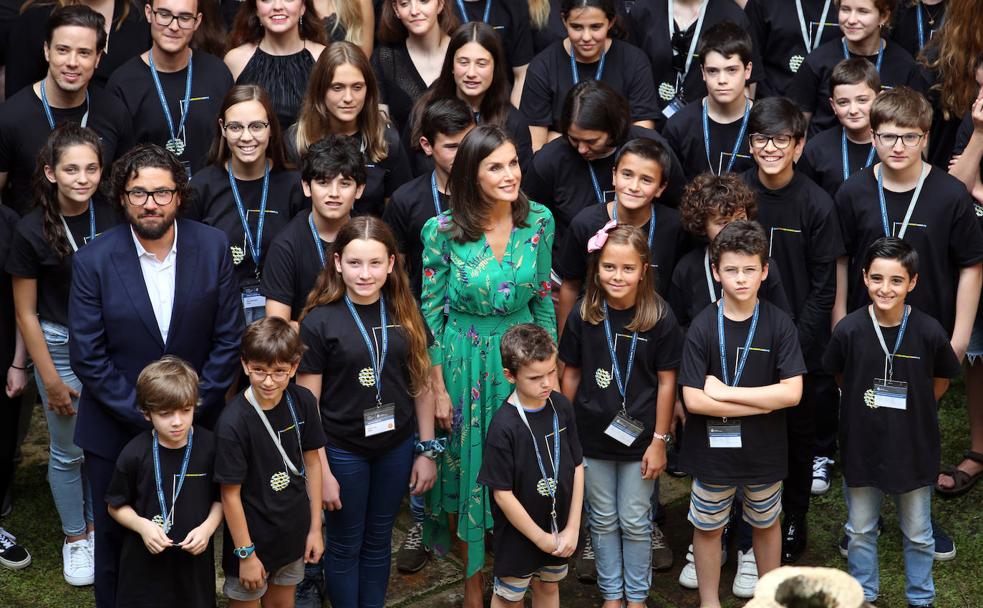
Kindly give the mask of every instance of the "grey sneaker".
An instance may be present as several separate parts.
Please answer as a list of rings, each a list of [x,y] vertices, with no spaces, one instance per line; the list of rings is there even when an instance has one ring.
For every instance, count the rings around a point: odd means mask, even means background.
[[[592,583],[596,582],[596,565],[595,556],[592,543],[591,533],[587,532],[582,535],[583,541],[581,549],[577,555],[575,567],[576,569],[578,580],[588,583]]]
[[[423,543],[422,536],[423,531],[422,527],[422,523],[414,523],[408,531],[407,535],[397,554],[396,562],[397,570],[403,573],[414,573],[420,571],[426,564],[429,558],[429,553]]]
[[[666,542],[664,535],[659,526],[653,521],[651,536],[651,566],[653,571],[662,571],[671,569],[673,562],[673,555],[672,551]]]

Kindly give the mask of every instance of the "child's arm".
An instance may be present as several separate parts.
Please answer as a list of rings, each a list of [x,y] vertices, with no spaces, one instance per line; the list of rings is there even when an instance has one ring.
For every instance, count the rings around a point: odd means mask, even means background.
[[[750,406],[768,411],[773,411],[797,405],[801,399],[802,389],[802,375],[781,379],[778,383],[759,387],[732,387],[725,384],[714,376],[708,376],[704,390],[708,396],[715,400]]]
[[[836,288],[832,313],[831,325],[833,328],[847,315],[848,268],[849,259],[845,256],[842,256],[836,259]]]
[[[753,406],[717,400],[707,395],[703,389],[692,387],[682,386],[683,399],[686,409],[690,413],[718,417],[738,417],[767,414],[769,410]]]
[[[983,88],[972,105],[972,119],[974,130],[962,153],[949,164],[949,173],[964,183],[971,193],[975,193],[980,183],[980,161],[983,156]]]
[[[558,297],[557,311],[558,337],[561,337],[567,320],[577,301],[582,285],[582,280],[574,279],[565,279],[560,286]]]
[[[311,513],[311,520],[305,548],[304,559],[307,564],[318,563],[323,553],[324,547],[324,541],[322,535],[322,508],[321,499],[322,493],[321,484],[322,480],[320,468],[321,467],[320,454],[324,448],[316,450],[306,450],[303,455],[306,471],[306,481]]]
[[[221,488],[222,504],[226,524],[233,541],[234,548],[253,546],[241,499],[241,485],[222,484]],[[246,558],[239,561],[239,581],[248,590],[255,590],[261,588],[267,577],[267,573],[256,552],[255,551]]]
[[[564,368],[561,383],[561,392],[572,404],[578,388],[582,377],[582,373],[580,367],[574,367],[568,363]]]
[[[323,447],[317,450],[319,457],[319,469],[321,478],[322,502],[323,508],[331,511],[341,509],[340,494],[340,488],[338,482],[331,474],[330,468],[327,462],[325,451]],[[297,377],[297,385],[308,389],[317,398],[321,393],[323,374],[299,373]]]
[[[574,481],[570,507],[566,524],[558,536],[556,548],[551,553],[555,556],[567,558],[573,554],[578,544],[581,518],[584,488],[584,467],[582,463],[574,469]]]
[[[418,394],[414,399],[419,439],[421,442],[433,440],[435,436],[434,419],[435,400],[432,386],[428,383],[427,387]],[[414,459],[410,480],[410,490],[412,495],[419,496],[430,490],[433,486],[436,478],[436,463],[424,454],[417,454]]]
[[[212,504],[208,515],[204,522],[189,532],[185,539],[174,545],[194,555],[198,555],[205,551],[209,542],[223,518],[222,503],[217,501]]]
[[[967,351],[980,297],[980,291],[983,284],[983,265],[977,264],[960,269],[956,297],[956,312],[951,341],[951,346],[959,361],[963,360]]]
[[[543,552],[550,554],[557,550],[557,541],[550,532],[544,530],[532,520],[525,509],[515,496],[511,490],[492,489],[492,494],[496,503],[503,512],[512,526],[529,539]]]
[[[947,378],[933,378],[933,386],[934,396],[937,403],[940,400],[947,390],[950,384],[950,380]]]
[[[673,370],[657,371],[658,383],[656,406],[656,413],[655,434],[666,435],[669,431],[672,421],[674,410],[676,394],[676,381],[677,371]],[[641,471],[643,479],[656,479],[666,467],[667,462],[665,441],[653,437],[642,458]]]
[[[173,545],[171,539],[167,537],[162,528],[151,520],[139,516],[131,506],[124,505],[116,509],[110,505],[108,509],[109,514],[122,526],[140,535],[148,551],[154,555]]]

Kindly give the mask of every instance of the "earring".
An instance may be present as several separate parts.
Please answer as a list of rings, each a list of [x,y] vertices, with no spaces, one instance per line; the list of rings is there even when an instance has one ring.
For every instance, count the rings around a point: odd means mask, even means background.
[[[299,28],[302,32],[303,28],[303,15],[301,15],[299,21]]]

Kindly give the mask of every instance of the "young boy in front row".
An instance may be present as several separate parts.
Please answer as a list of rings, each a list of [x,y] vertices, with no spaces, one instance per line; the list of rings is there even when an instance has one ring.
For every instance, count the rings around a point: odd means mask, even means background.
[[[567,575],[567,560],[577,548],[584,488],[583,460],[572,405],[562,394],[551,389],[556,385],[557,347],[546,330],[534,324],[520,324],[509,329],[501,339],[501,357],[505,377],[516,389],[493,417],[486,436],[485,451],[477,482],[489,487],[493,498],[492,511],[494,522],[494,592],[491,608],[521,607],[527,588],[532,588],[534,606],[543,608],[560,607],[558,583]]]
[[[779,566],[781,546],[780,522],[782,483],[788,471],[785,408],[796,406],[802,394],[802,375],[806,372],[795,326],[788,315],[770,303],[757,298],[760,287],[768,272],[768,241],[759,224],[737,220],[727,225],[711,244],[710,255],[714,277],[722,284],[722,298],[694,317],[686,337],[679,376],[687,419],[679,467],[693,477],[689,519],[694,526],[693,551],[702,608],[717,608],[721,560],[721,538],[738,486],[743,486],[743,517],[753,528],[753,546],[759,576]]]
[[[918,281],[918,255],[912,246],[897,237],[882,237],[871,244],[863,258],[863,280],[872,303],[847,315],[837,324],[823,359],[826,370],[835,375],[841,390],[841,451],[848,517],[848,572],[861,583],[867,602],[878,600],[878,523],[885,494],[892,496],[897,507],[903,542],[908,606],[931,606],[935,596],[932,572],[934,545],[931,506],[932,489],[940,466],[940,439],[937,414],[938,402],[952,379],[960,373],[960,364],[939,321],[905,302]]]
[[[193,426],[194,413],[198,402],[198,375],[190,365],[175,356],[166,356],[142,369],[136,384],[136,395],[140,409],[153,426],[153,430],[135,436],[121,452],[106,497],[110,515],[130,532],[123,538],[115,604],[121,608],[150,606],[213,607],[215,595],[215,572],[211,538],[222,519],[222,509],[213,474],[216,441],[208,430]]]
[[[297,370],[304,348],[299,335],[286,320],[278,317],[267,317],[251,324],[243,336],[241,348],[243,368],[251,385],[226,406],[217,425],[218,447],[215,466],[215,480],[221,484],[222,504],[226,521],[223,545],[224,592],[231,608],[257,608],[261,604],[275,606],[294,606],[295,586],[304,578],[304,563],[318,563],[323,552],[321,496],[321,470],[318,451],[326,442],[320,422],[316,398],[306,389],[290,383]]]

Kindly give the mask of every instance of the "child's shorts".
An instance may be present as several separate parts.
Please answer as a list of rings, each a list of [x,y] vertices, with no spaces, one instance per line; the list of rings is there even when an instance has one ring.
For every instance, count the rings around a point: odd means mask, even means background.
[[[691,490],[691,499],[688,520],[697,528],[703,530],[715,530],[726,526],[738,486],[730,485],[717,485],[705,483],[694,478]],[[767,528],[777,520],[781,512],[782,481],[772,483],[743,486],[743,518],[752,526],[758,528]]]
[[[966,356],[970,365],[974,365],[978,360],[983,359],[983,320],[977,320],[974,325],[968,346]]]
[[[258,600],[264,596],[268,588],[268,584],[284,586],[291,586],[299,584],[304,578],[304,559],[300,558],[294,562],[287,564],[268,576],[266,583],[256,590],[248,590],[241,583],[238,577],[226,577],[223,586],[223,592],[226,597],[233,600],[248,602]]]
[[[493,590],[495,594],[510,602],[517,602],[522,601],[533,577],[539,578],[544,583],[557,583],[566,577],[568,570],[567,564],[560,566],[545,566],[536,572],[524,577],[495,577]]]

